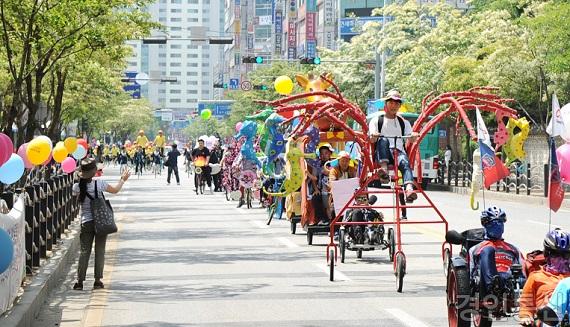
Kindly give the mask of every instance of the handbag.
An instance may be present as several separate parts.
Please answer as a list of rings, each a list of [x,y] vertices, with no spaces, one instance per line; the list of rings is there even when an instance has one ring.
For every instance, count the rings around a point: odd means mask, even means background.
[[[114,213],[110,203],[108,200],[106,200],[103,194],[101,194],[102,198],[98,196],[97,181],[95,181],[95,196],[94,198],[88,194],[87,195],[91,201],[91,211],[94,222],[95,232],[96,235],[106,235],[114,233],[118,231],[117,227],[114,220]]]

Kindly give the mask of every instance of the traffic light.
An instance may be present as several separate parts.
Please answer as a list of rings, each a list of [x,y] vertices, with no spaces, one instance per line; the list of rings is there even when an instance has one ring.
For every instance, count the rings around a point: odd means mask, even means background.
[[[301,64],[313,64],[318,65],[322,62],[321,61],[320,57],[316,57],[312,58],[310,57],[308,58],[301,58],[300,61]]]
[[[213,88],[219,88],[226,89],[228,88],[228,84],[226,83],[214,83]]]
[[[268,90],[268,87],[265,85],[253,85],[253,89],[256,90],[260,90],[264,91]]]
[[[259,56],[246,56],[242,58],[242,62],[244,63],[259,64],[263,64],[264,60],[263,57]]]

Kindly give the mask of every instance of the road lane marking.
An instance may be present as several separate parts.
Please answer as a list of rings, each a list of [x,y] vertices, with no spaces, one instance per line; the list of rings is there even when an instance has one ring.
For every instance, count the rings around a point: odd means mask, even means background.
[[[270,227],[263,222],[256,220],[250,220],[249,222],[253,225],[259,228],[263,229],[267,229]],[[272,229],[271,232],[274,232]]]
[[[388,309],[383,309],[387,312],[405,325],[411,327],[430,327],[419,320],[403,311],[403,310],[395,308],[386,308]]]
[[[352,281],[351,279],[339,270],[337,269],[338,265],[339,264],[335,265],[334,276],[334,280],[337,281]],[[314,263],[313,265],[322,271],[329,275],[330,271],[330,267],[326,264]]]
[[[276,240],[284,245],[288,248],[299,248],[299,245],[298,245],[290,240],[286,238],[282,237],[277,237]]]

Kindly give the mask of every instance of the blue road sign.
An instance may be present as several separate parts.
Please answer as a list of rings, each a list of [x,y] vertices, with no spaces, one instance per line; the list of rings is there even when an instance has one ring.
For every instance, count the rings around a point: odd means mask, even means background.
[[[235,90],[239,88],[239,79],[230,79],[229,88]]]

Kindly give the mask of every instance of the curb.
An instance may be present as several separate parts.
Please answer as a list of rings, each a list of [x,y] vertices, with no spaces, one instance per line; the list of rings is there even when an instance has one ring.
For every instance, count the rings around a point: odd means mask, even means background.
[[[40,311],[50,292],[59,285],[59,280],[64,277],[69,266],[69,263],[74,261],[78,254],[79,244],[79,225],[77,220],[70,225],[70,230],[67,234],[66,238],[62,240],[53,256],[46,261],[44,265],[40,268],[37,274],[32,277],[30,284],[24,287],[25,290],[22,296],[17,299],[13,307],[0,317],[0,325],[3,327],[31,327]]]
[[[545,206],[546,208],[548,205],[548,198],[543,196],[531,195],[526,195],[526,193],[522,193],[518,195],[515,193],[511,193],[491,191],[487,190],[485,193],[485,198],[490,199],[502,201],[515,202],[522,203]],[[470,196],[470,187],[451,186],[434,184],[430,184],[428,191],[446,191],[461,195]],[[567,197],[565,202],[563,201],[561,208],[570,209],[570,202]],[[482,199],[481,190],[476,198]]]

